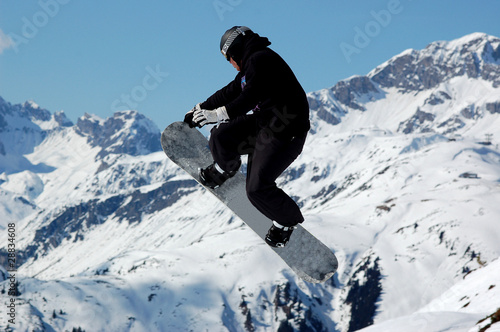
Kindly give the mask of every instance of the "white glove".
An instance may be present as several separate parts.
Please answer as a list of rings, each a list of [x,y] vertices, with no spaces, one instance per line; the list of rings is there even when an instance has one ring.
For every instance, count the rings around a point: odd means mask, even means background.
[[[201,110],[201,106],[200,108],[201,103],[199,103],[194,106],[196,107],[193,107],[190,111],[186,113],[186,115],[192,113],[193,113],[197,110]]]
[[[186,114],[184,118],[184,122],[188,123],[189,127],[193,128],[197,126],[198,126],[198,124],[193,122],[194,112],[197,110],[201,110],[200,103],[198,103],[195,107],[188,112]]]
[[[197,109],[194,111],[193,120],[196,123],[200,126],[203,126],[207,124],[220,123],[229,120],[229,117],[226,110],[225,105],[214,110]]]

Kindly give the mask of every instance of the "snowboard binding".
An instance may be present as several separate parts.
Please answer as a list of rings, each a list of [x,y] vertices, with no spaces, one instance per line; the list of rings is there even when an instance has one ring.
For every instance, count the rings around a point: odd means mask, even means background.
[[[217,168],[215,162],[204,169],[200,168],[199,171],[199,177],[200,181],[203,185],[212,189],[215,189],[219,187],[228,179],[232,177],[236,174],[236,171],[228,172],[222,171],[221,173]]]
[[[285,247],[289,240],[293,231],[296,227],[295,226],[285,227],[274,221],[265,238],[265,241],[269,246],[277,248],[281,248]]]

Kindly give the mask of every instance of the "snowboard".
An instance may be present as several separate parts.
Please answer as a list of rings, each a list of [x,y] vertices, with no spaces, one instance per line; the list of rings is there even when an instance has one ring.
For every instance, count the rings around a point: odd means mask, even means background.
[[[317,283],[324,282],[333,276],[338,266],[337,258],[331,250],[299,224],[295,230],[286,246],[282,248],[270,248],[302,279],[308,282]],[[195,180],[201,184],[199,178],[199,168],[204,168],[213,162],[207,139],[202,133],[195,128],[190,128],[186,122],[173,122],[163,132],[161,138],[161,144],[164,151],[169,158],[181,168],[191,175]],[[229,179],[222,185],[215,189],[205,188],[221,201],[249,226],[259,236],[264,239],[272,223],[251,204],[246,195],[246,183],[245,176],[239,171],[235,176]]]

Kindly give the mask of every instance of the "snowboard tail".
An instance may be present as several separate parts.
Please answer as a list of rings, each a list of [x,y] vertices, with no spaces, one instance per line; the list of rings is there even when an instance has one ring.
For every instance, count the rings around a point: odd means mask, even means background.
[[[270,248],[283,259],[288,266],[302,279],[309,282],[317,283],[326,281],[334,274],[338,266],[337,258],[329,248],[311,234],[299,224],[292,234],[291,238],[284,248]],[[201,184],[198,173],[199,168],[205,167],[213,162],[207,139],[196,128],[190,128],[185,122],[174,122],[163,131],[161,138],[162,148],[169,158]],[[205,188],[221,201],[239,217],[257,234],[264,239],[272,222],[263,215],[251,204],[246,195],[244,174],[238,172],[235,176],[229,179],[221,186],[215,189]]]

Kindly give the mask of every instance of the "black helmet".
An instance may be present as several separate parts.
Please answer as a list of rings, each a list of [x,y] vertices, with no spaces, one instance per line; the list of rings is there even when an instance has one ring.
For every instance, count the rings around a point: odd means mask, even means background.
[[[220,51],[228,61],[230,56],[234,57],[235,53],[241,53],[239,52],[235,52],[235,47],[241,46],[241,41],[242,41],[240,36],[244,36],[248,32],[252,32],[251,29],[245,26],[235,26],[225,32],[221,39],[220,44]]]

